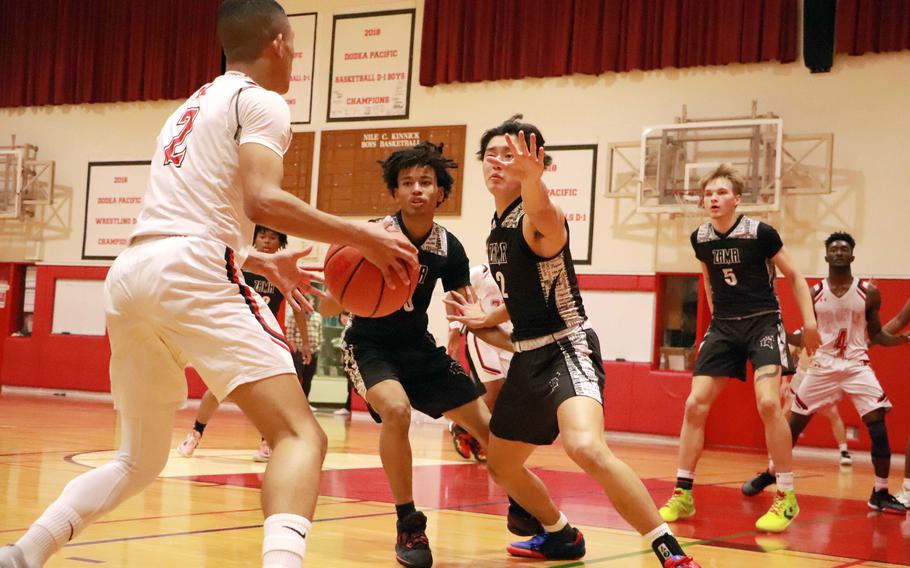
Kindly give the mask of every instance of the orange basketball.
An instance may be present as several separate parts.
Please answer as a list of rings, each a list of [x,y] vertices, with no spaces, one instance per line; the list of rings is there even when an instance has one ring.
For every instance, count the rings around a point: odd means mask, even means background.
[[[401,308],[411,296],[417,284],[419,271],[417,268],[409,269],[410,286],[399,281],[397,274],[393,275],[396,281],[396,288],[392,289],[387,286],[380,270],[365,258],[357,248],[341,245],[332,245],[327,252],[324,267],[325,283],[331,296],[344,308],[355,315],[366,317],[380,317],[388,315]]]

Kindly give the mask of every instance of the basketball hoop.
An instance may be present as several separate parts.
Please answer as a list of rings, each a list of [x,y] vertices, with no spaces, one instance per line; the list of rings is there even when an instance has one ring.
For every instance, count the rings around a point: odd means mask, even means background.
[[[678,211],[685,216],[696,216],[701,214],[703,209],[703,201],[701,192],[693,189],[677,189],[672,192],[678,208]]]

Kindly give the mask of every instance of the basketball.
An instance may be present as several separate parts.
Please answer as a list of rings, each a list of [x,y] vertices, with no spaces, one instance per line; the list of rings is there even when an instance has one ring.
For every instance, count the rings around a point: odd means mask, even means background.
[[[393,274],[397,286],[394,290],[387,286],[380,270],[365,258],[359,250],[350,246],[332,245],[327,252],[324,268],[325,283],[331,296],[345,309],[357,316],[370,317],[380,317],[388,315],[401,308],[411,296],[417,284],[419,268],[409,268],[410,286],[399,281],[397,274]]]

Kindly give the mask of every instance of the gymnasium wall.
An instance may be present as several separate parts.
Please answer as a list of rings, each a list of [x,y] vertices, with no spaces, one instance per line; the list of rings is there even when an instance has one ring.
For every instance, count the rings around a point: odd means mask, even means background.
[[[690,116],[715,117],[746,114],[757,99],[760,112],[773,111],[783,118],[786,134],[834,133],[834,192],[830,195],[785,198],[783,211],[768,218],[780,231],[798,266],[809,276],[825,273],[820,242],[831,230],[850,229],[859,242],[855,272],[893,282],[883,313],[889,317],[910,293],[910,253],[902,246],[910,237],[906,188],[910,170],[905,150],[910,144],[910,116],[905,110],[910,87],[910,52],[852,58],[839,56],[831,73],[812,76],[800,63],[745,65],[450,85],[426,89],[412,79],[410,120],[370,122],[373,127],[466,123],[469,152],[464,158],[465,183],[462,215],[441,220],[462,240],[473,262],[481,261],[493,203],[483,186],[480,168],[471,151],[483,130],[519,111],[540,126],[550,144],[599,143],[598,153],[593,262],[577,270],[612,283],[584,293],[608,358],[626,360],[608,363],[608,425],[615,429],[676,434],[689,381],[682,375],[651,371],[654,304],[653,273],[698,271],[686,237],[695,224],[690,220],[635,214],[633,201],[604,198],[607,143],[637,140],[643,125],[673,122],[685,103]],[[106,263],[81,261],[87,166],[89,161],[142,160],[151,156],[159,126],[179,101],[0,109],[0,144],[6,144],[14,133],[18,142],[39,145],[39,158],[55,160],[59,213],[36,245],[37,222],[0,221],[0,262],[17,263],[40,257],[35,336],[28,338],[7,338],[0,352],[0,383],[106,390],[106,344],[103,337],[55,336],[49,333],[53,308],[53,278],[104,277]],[[333,14],[363,8],[362,0],[283,1],[288,13],[318,11],[313,124],[295,128],[302,130],[361,128],[362,124],[325,123]],[[715,413],[711,420],[722,420],[732,439],[720,438],[712,442],[761,446],[758,431],[748,421],[754,412]],[[906,349],[883,354],[882,375],[898,375]],[[417,3],[413,77],[419,67],[422,3]],[[431,313],[431,329],[441,338],[446,330],[439,303]],[[752,405],[748,388],[730,389],[731,403]],[[369,10],[407,8],[414,3],[375,1]],[[891,421],[902,423],[906,437],[910,411],[898,408]],[[651,288],[638,282],[651,278]],[[38,325],[48,326],[43,337]],[[3,272],[15,268],[0,264]]]

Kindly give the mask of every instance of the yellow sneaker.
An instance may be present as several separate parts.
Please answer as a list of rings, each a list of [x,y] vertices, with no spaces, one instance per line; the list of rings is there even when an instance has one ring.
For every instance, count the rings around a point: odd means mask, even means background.
[[[799,513],[799,508],[794,491],[789,490],[785,492],[778,491],[773,504],[767,513],[758,519],[755,525],[758,530],[766,532],[778,533],[785,531]]]
[[[696,512],[693,498],[691,490],[682,489],[677,487],[674,490],[673,494],[664,506],[659,509],[659,516],[666,522],[674,522],[681,519],[686,519],[692,517]]]

